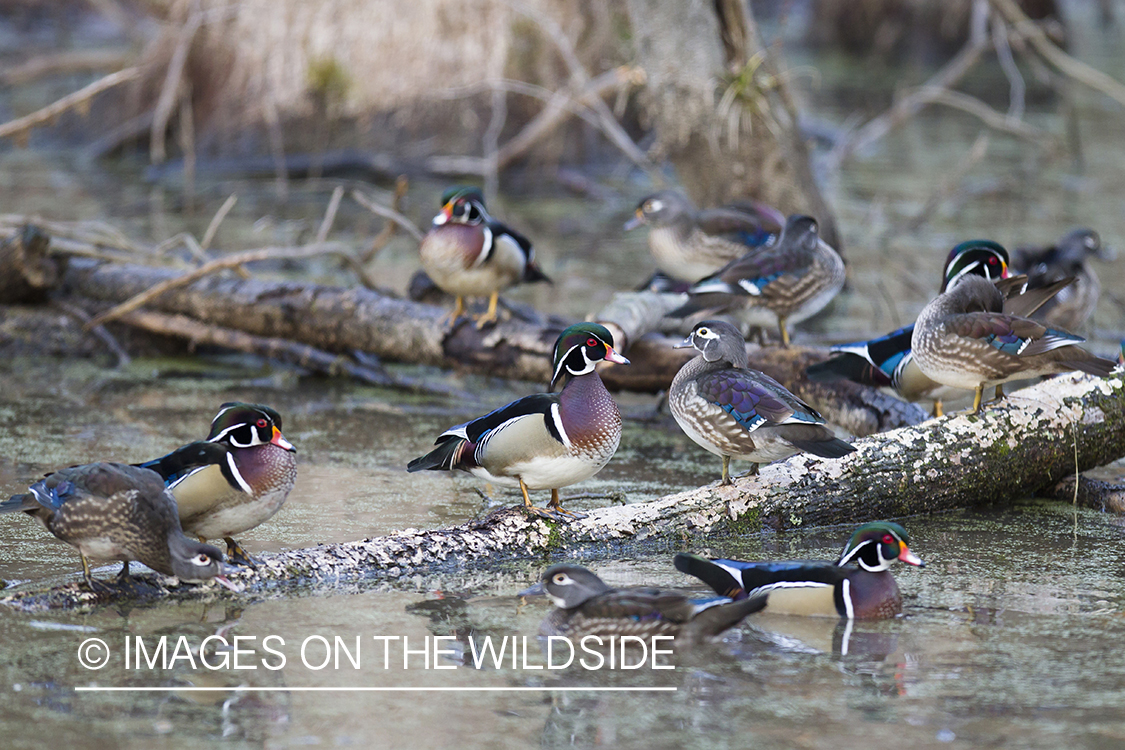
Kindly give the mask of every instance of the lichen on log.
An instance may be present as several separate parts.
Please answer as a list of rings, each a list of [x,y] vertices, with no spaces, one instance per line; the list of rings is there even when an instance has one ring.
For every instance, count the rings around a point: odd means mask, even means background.
[[[598,552],[610,544],[623,548],[649,541],[703,540],[731,533],[743,534],[860,522],[1008,503],[1050,490],[1063,478],[1125,456],[1125,375],[1119,373],[1106,379],[1071,373],[1015,393],[977,415],[951,415],[855,441],[856,452],[834,461],[803,454],[763,467],[758,476],[737,478],[731,486],[712,484],[648,502],[590,510],[588,517],[565,525],[527,516],[516,507],[499,510],[482,520],[437,530],[407,529],[388,536],[264,555],[264,564],[233,576],[251,597],[299,585],[320,587],[514,558],[541,557],[567,559]],[[9,593],[0,603],[23,609],[70,607],[88,603],[94,597],[77,583],[51,590],[26,590]],[[217,596],[213,587],[170,587],[175,596]]]

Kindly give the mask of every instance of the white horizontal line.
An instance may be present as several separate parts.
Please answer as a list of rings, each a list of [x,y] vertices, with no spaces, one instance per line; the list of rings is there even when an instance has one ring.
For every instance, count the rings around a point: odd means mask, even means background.
[[[186,686],[182,687],[156,686],[125,687],[119,686],[77,686],[73,689],[77,692],[272,692],[300,691],[305,692],[543,692],[566,691],[601,692],[676,692],[678,687],[478,687],[279,687],[275,686],[269,687],[234,686],[230,687],[204,687]]]

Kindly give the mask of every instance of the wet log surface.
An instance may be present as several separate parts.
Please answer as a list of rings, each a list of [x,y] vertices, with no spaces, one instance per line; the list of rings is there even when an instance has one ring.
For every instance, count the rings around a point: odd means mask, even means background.
[[[526,517],[519,509],[502,509],[481,520],[450,528],[423,531],[408,529],[388,536],[267,555],[258,570],[240,572],[232,578],[244,588],[243,597],[281,596],[299,587],[328,590],[339,585],[473,565],[477,567],[505,559],[573,559],[649,543],[690,547],[724,534],[750,534],[942,512],[971,507],[997,506],[1053,489],[1061,479],[1125,456],[1125,376],[1119,373],[1105,380],[1074,373],[1021,391],[975,416],[953,415],[854,441],[857,451],[837,461],[802,455],[764,467],[758,476],[739,478],[729,488],[713,484],[649,502],[592,510],[587,518],[564,525]],[[52,589],[15,591],[0,599],[1,603],[28,611],[95,603],[96,597],[77,583]],[[221,592],[215,584],[199,587],[154,582],[154,592],[183,597],[240,596]]]

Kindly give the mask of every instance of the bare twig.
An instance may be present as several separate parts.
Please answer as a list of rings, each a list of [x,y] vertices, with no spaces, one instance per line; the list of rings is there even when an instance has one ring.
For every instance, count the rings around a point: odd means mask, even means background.
[[[96,70],[117,70],[122,68],[136,56],[132,53],[115,50],[95,50],[75,50],[36,56],[0,72],[0,84],[15,86],[22,85],[46,76]]]
[[[96,325],[88,330],[103,342],[116,358],[116,367],[120,368],[128,365],[132,359],[112,334],[102,325]],[[51,303],[83,324],[87,326],[92,318],[82,309],[66,301],[56,299]]]
[[[377,253],[385,247],[395,234],[399,224],[392,220],[387,220],[380,231],[373,239],[369,248],[358,257],[363,264],[370,263]],[[399,175],[396,181],[394,194],[391,208],[397,212],[401,212],[401,206],[409,187],[409,181],[405,175]]]
[[[1014,28],[1015,33],[1027,41],[1048,62],[1066,76],[1104,94],[1125,106],[1125,86],[1110,76],[1072,57],[1060,49],[1049,39],[1044,31],[1022,11],[1014,0],[990,0],[992,5]]]
[[[1010,88],[1009,107],[1007,116],[1014,120],[1022,120],[1025,108],[1025,98],[1026,86],[1022,75],[1016,65],[1008,39],[1009,32],[1007,26],[999,16],[993,14],[992,21],[992,41],[997,57],[1002,69],[1009,81]]]
[[[237,202],[237,194],[232,193],[223,203],[213,217],[207,228],[199,245],[202,250],[207,250],[210,246],[217,232],[220,225]]]
[[[108,75],[74,92],[35,112],[0,125],[0,137],[14,137],[20,141],[26,141],[28,131],[35,126],[49,123],[63,113],[73,108],[87,107],[91,99],[103,91],[139,77],[141,71],[139,67],[131,67]]]
[[[836,167],[851,155],[878,140],[913,116],[928,103],[932,102],[936,92],[949,89],[964,77],[991,45],[987,30],[987,0],[975,0],[973,8],[973,18],[970,30],[970,39],[962,49],[921,87],[900,99],[888,110],[869,121],[837,145],[829,156],[828,162],[832,168]]]
[[[324,216],[315,237],[315,242],[318,244],[325,242],[330,232],[336,216],[344,191],[343,186],[336,186],[334,189]]]
[[[1048,146],[1057,146],[1056,137],[1022,121],[1003,114],[990,107],[982,101],[969,95],[954,90],[940,89],[926,94],[930,101],[935,104],[940,104],[964,111],[977,117],[988,126],[998,131],[1010,134],[1039,145]]]
[[[87,329],[115,319],[140,307],[170,290],[184,286],[218,271],[239,266],[246,263],[274,259],[296,259],[316,257],[328,254],[340,254],[346,257],[351,257],[350,251],[337,243],[322,243],[295,248],[265,248],[239,253],[213,260],[194,270],[175,278],[160,283],[124,302],[100,314],[87,323]]]
[[[166,159],[165,144],[165,135],[172,110],[180,90],[180,85],[190,46],[203,21],[203,14],[198,10],[191,13],[177,36],[177,42],[167,68],[163,85],[154,110],[153,121],[150,132],[150,160],[157,165]]]
[[[353,190],[351,195],[354,200],[373,213],[395,222],[415,238],[418,242],[422,241],[424,234],[412,221],[397,211],[374,202],[358,190]]]
[[[484,192],[486,201],[493,204],[499,191],[499,166],[498,162],[499,138],[507,119],[508,110],[507,105],[506,93],[502,88],[496,87],[491,91],[491,114],[489,124],[483,136],[483,154],[487,167],[484,177]]]

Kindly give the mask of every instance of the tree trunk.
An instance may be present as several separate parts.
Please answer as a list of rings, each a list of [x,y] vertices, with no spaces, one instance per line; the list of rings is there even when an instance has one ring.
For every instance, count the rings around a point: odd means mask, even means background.
[[[432,531],[406,530],[380,538],[299,549],[264,557],[263,566],[233,576],[251,595],[266,596],[270,590],[325,585],[382,577],[392,578],[442,568],[514,558],[569,559],[654,541],[702,546],[708,538],[725,533],[749,534],[942,512],[961,508],[1000,505],[1053,488],[1060,479],[1125,456],[1125,376],[1119,373],[1107,379],[1072,373],[1021,391],[976,416],[950,416],[859,440],[856,452],[834,461],[803,454],[762,468],[760,475],[735,479],[733,486],[710,485],[645,503],[595,509],[586,518],[565,525],[529,517],[516,507],[499,510],[480,521]],[[25,610],[78,606],[98,599],[78,582],[48,590],[12,592],[0,602]],[[177,596],[215,596],[215,587],[170,586]]]
[[[642,106],[657,136],[656,151],[671,162],[683,187],[699,206],[706,207],[745,197],[756,198],[776,206],[785,213],[810,213],[819,220],[823,238],[834,247],[839,245],[834,219],[812,175],[808,155],[796,124],[796,112],[775,49],[765,49],[745,0],[683,0],[673,3],[656,0],[627,0],[637,58],[647,77]]]
[[[163,312],[188,316],[206,324],[275,339],[284,339],[333,353],[368,352],[389,360],[468,370],[497,376],[546,383],[551,377],[551,349],[564,324],[550,323],[538,325],[512,319],[481,331],[466,320],[451,331],[445,321],[447,310],[384,295],[371,290],[210,276],[158,296],[145,307]],[[827,356],[824,351],[796,348],[782,350],[772,347],[751,351],[751,366],[759,366],[821,411],[827,419],[856,436],[919,422],[925,417],[923,410],[866,387],[847,382],[815,384],[804,379],[804,367]],[[677,340],[651,334],[667,311],[682,301],[678,295],[620,293],[595,319],[606,325],[633,362],[629,367],[608,366],[601,373],[609,388],[656,392],[665,389],[690,353],[670,348]],[[64,289],[72,295],[102,302],[119,303],[179,274],[173,270],[126,264],[98,264],[75,260],[64,279]]]

